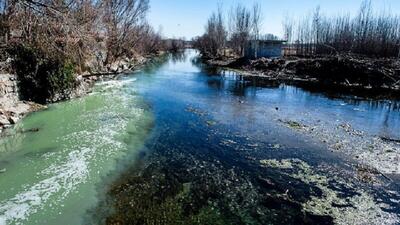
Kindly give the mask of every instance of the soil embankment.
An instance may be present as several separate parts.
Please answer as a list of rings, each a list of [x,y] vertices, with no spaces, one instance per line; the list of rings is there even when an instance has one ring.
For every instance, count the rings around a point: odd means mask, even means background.
[[[400,97],[400,62],[396,59],[382,59],[366,58],[346,55],[344,56],[329,56],[309,58],[300,58],[296,57],[277,59],[271,59],[263,58],[255,60],[251,60],[239,59],[235,60],[229,59],[213,59],[205,60],[207,64],[242,70],[243,75],[256,76],[278,81],[303,84],[313,84],[321,86],[341,89],[354,92],[359,91],[373,93],[372,96],[379,97],[379,96],[392,98],[396,98]]]

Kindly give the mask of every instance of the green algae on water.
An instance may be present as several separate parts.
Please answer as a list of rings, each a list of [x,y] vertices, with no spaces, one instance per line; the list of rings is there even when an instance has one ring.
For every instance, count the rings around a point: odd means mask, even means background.
[[[284,159],[282,160],[271,159],[260,161],[261,166],[279,169],[291,169],[292,173],[287,172],[288,175],[305,183],[315,186],[322,191],[322,196],[312,195],[311,199],[303,204],[303,210],[316,215],[327,216],[332,216],[336,224],[344,225],[349,224],[359,225],[370,224],[398,224],[400,221],[398,217],[385,211],[389,207],[385,204],[377,202],[371,194],[364,190],[358,189],[342,178],[335,175],[330,178],[315,171],[312,166],[299,159]],[[344,197],[342,197],[339,185],[355,191],[355,195]]]

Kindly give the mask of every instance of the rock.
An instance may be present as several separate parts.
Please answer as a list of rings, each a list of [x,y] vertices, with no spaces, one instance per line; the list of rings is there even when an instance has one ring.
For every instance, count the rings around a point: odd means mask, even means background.
[[[19,120],[19,118],[14,116],[12,116],[8,119],[11,124],[16,124]]]
[[[109,70],[113,72],[117,72],[119,68],[119,67],[118,63],[114,63],[110,66]]]
[[[8,118],[4,115],[0,115],[0,125],[7,126],[5,125],[10,125],[10,122]]]
[[[127,61],[122,61],[120,64],[120,68],[124,71],[129,69],[129,64],[131,64]]]
[[[32,102],[30,102],[26,103],[30,105],[30,112],[33,112],[45,109],[47,108],[47,106],[39,104]]]

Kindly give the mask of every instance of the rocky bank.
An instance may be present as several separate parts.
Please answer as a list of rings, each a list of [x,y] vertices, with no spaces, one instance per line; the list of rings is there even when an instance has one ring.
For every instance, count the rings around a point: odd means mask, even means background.
[[[16,75],[4,72],[5,73],[0,73],[0,133],[6,128],[10,127],[23,117],[32,112],[44,109],[47,107],[45,106],[34,102],[22,100],[20,99]],[[76,83],[74,88],[67,93],[67,95],[60,95],[48,100],[48,103],[66,100],[68,99],[81,97],[87,94],[91,89],[95,82],[103,80],[115,79],[119,74],[131,72],[139,68],[151,60],[155,56],[150,56],[146,57],[138,57],[133,60],[124,59],[114,63],[108,67],[100,70],[95,70],[91,72],[86,72],[80,75],[76,76]]]
[[[31,102],[27,101],[23,101],[19,99],[17,83],[15,75],[11,74],[3,73],[5,74],[0,74],[0,132],[5,128],[9,127],[14,124],[25,115],[31,112],[45,108],[45,106]]]

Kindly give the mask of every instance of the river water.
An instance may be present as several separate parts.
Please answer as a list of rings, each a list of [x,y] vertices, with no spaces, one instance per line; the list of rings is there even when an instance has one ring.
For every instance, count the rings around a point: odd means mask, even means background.
[[[395,101],[365,100],[352,96],[341,96],[307,90],[287,85],[266,83],[244,78],[235,73],[207,67],[198,63],[196,51],[189,50],[177,56],[166,56],[136,73],[124,76],[114,81],[99,82],[89,96],[50,105],[48,109],[31,114],[14,127],[0,141],[0,224],[86,224],[89,216],[104,197],[104,191],[110,184],[110,180],[121,183],[121,174],[134,173],[136,158],[145,155],[159,164],[161,158],[181,156],[183,162],[188,154],[196,162],[217,162],[223,167],[245,175],[236,178],[237,182],[248,179],[250,184],[255,173],[259,178],[269,168],[277,172],[267,178],[278,183],[284,182],[283,175],[289,179],[300,180],[304,189],[304,184],[315,186],[321,201],[339,201],[338,187],[346,189],[346,193],[358,193],[347,197],[348,202],[361,206],[345,218],[341,218],[342,211],[331,209],[307,194],[307,198],[296,192],[297,186],[293,184],[293,196],[301,196],[296,201],[307,213],[320,216],[316,221],[332,221],[323,217],[325,212],[332,212],[335,222],[344,224],[348,218],[354,218],[354,213],[373,222],[396,224],[400,210],[395,206],[399,196],[396,182],[379,186],[364,185],[355,180],[344,180],[333,188],[330,177],[340,178],[353,173],[350,165],[354,162],[340,154],[330,152],[323,143],[289,129],[278,122],[283,119],[324,121],[328,124],[344,121],[372,136],[382,136],[393,139],[400,139],[400,103]],[[261,223],[262,219],[251,218],[249,224]],[[280,173],[286,169],[300,170],[304,173],[290,172]],[[195,176],[181,183],[195,183]],[[321,206],[324,212],[312,212],[319,209],[315,205]],[[298,212],[296,207],[293,213],[294,220]],[[260,195],[270,190],[263,187],[262,191]],[[282,192],[286,195],[290,187]],[[343,187],[345,182],[352,183]],[[275,220],[268,216],[269,221]],[[277,216],[282,215],[274,211]]]

